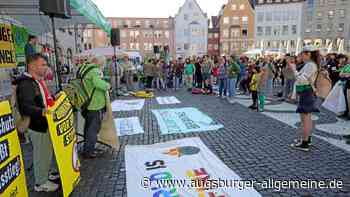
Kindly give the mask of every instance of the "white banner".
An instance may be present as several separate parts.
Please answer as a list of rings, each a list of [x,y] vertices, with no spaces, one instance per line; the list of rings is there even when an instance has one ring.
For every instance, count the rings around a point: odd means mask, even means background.
[[[117,132],[118,136],[131,135],[142,133],[144,133],[144,131],[141,125],[138,117],[132,117],[128,118],[118,118],[114,120],[115,122]]]
[[[145,99],[136,99],[134,100],[116,100],[111,103],[112,109],[113,112],[120,111],[130,111],[141,110],[143,108],[145,101]]]
[[[189,138],[151,145],[127,145],[125,149],[126,174],[127,178],[127,192],[129,197],[170,197],[174,196],[191,197],[258,197],[262,196],[252,187],[253,184],[249,185],[250,181],[241,181],[241,178],[229,168],[210,151],[199,138]]]
[[[175,96],[172,96],[168,97],[156,97],[157,102],[161,105],[168,104],[177,104],[181,103]]]

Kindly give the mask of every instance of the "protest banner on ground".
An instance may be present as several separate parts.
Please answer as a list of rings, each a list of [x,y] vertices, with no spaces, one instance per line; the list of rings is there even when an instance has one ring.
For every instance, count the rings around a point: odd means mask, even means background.
[[[144,131],[140,123],[140,121],[138,117],[131,117],[127,118],[118,118],[114,120],[115,122],[116,127],[118,135],[118,136],[131,135],[137,134],[144,133]]]
[[[80,181],[80,162],[78,157],[77,138],[75,128],[75,120],[73,112],[73,108],[68,98],[63,91],[55,102],[55,105],[49,108],[49,112],[46,116],[48,122],[50,135],[59,171],[62,184],[63,196],[67,197],[71,194],[75,187]]]
[[[0,23],[0,68],[13,67],[17,66],[16,65],[16,56],[15,45],[12,33],[12,29],[10,24],[4,24]]]
[[[145,101],[145,99],[136,99],[134,100],[116,100],[111,103],[112,109],[113,112],[120,111],[130,111],[141,110],[143,108]]]
[[[182,103],[174,96],[171,96],[167,97],[156,97],[157,102],[161,105],[168,104],[177,104]]]
[[[211,152],[199,138],[189,138],[151,145],[127,145],[125,149],[125,153],[127,188],[127,192],[128,196],[133,197],[139,196],[146,197],[184,196],[189,197],[231,197],[235,196],[244,197],[258,197],[262,196],[253,188],[253,181],[242,181],[240,177]]]
[[[223,125],[218,123],[213,120],[208,116],[204,114],[196,108],[177,108],[173,109],[169,109],[151,110],[156,117],[162,134],[182,133],[195,132],[214,130],[219,130],[217,129],[223,128]]]
[[[23,158],[17,132],[14,118],[8,101],[2,101],[0,104],[0,196],[3,197],[27,197],[28,195]]]

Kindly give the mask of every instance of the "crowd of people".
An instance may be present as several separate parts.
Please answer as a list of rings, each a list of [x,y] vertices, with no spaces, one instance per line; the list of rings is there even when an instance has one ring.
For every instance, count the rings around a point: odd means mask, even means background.
[[[252,103],[250,108],[259,112],[264,111],[266,98],[278,98],[285,101],[298,103],[297,111],[300,115],[302,126],[302,135],[290,146],[307,152],[311,144],[311,134],[314,127],[311,117],[312,113],[320,111],[317,105],[317,98],[326,98],[329,91],[339,80],[342,85],[347,102],[347,109],[342,116],[349,119],[350,67],[348,56],[341,54],[320,55],[319,51],[310,46],[306,46],[302,52],[296,56],[288,54],[281,57],[265,56],[257,58],[249,58],[245,56],[210,56],[181,58],[169,61],[161,58],[153,58],[145,59],[141,66],[136,66],[130,62],[128,56],[124,56],[122,60],[115,63],[116,59],[107,60],[102,56],[95,56],[85,60],[77,62],[77,76],[84,75],[81,79],[85,85],[87,92],[91,97],[87,106],[81,113],[85,119],[84,135],[85,141],[82,156],[87,159],[94,159],[100,154],[95,148],[97,137],[106,108],[106,93],[124,86],[129,91],[135,91],[134,83],[139,83],[138,88],[146,89],[171,90],[179,90],[184,88],[194,94],[204,94],[216,96],[221,99],[227,98],[230,103],[234,102],[236,94],[251,95]],[[56,97],[52,95],[45,82],[49,69],[46,57],[36,53],[28,45],[27,72],[14,80],[13,84],[16,88],[16,98],[19,113],[30,120],[28,125],[29,137],[33,147],[34,174],[35,182],[34,191],[56,191],[59,185],[51,181],[60,178],[55,164],[50,171],[51,163],[54,159],[52,145],[48,132],[48,124],[45,117],[49,107],[54,105]],[[103,74],[107,65],[113,75],[109,77],[109,81],[104,80]]]

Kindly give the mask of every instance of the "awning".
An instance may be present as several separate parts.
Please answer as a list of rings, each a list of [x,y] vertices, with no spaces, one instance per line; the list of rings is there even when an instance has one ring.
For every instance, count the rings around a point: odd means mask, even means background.
[[[0,0],[0,15],[7,15],[19,21],[22,25],[27,27],[29,30],[38,34],[44,34],[42,33],[52,32],[51,27],[51,22],[49,17],[40,13],[39,8],[39,0]],[[65,27],[71,27],[75,24],[94,24],[99,27],[105,31],[109,34],[110,32],[111,26],[110,24],[97,7],[91,0],[70,0],[71,8],[71,13],[72,17],[69,19],[65,19],[55,18],[55,22],[56,28]]]

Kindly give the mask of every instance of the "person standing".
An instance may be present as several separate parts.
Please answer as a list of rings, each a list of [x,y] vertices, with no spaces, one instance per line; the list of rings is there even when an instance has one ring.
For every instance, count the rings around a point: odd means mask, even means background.
[[[183,73],[184,65],[182,62],[182,58],[179,58],[177,62],[175,63],[174,76],[175,77],[174,82],[174,86],[175,90],[179,88],[182,88],[182,77]]]
[[[250,89],[251,91],[253,104],[250,106],[248,107],[251,109],[258,109],[258,85],[259,79],[260,67],[257,66],[252,69],[253,74],[249,85],[250,85]]]
[[[186,58],[185,67],[185,71],[184,75],[185,73],[186,86],[188,91],[191,91],[193,87],[193,75],[195,72],[195,67],[191,62],[189,58],[187,60]]]
[[[276,71],[275,73],[275,71],[273,63],[273,59],[271,57],[267,57],[266,61],[267,71],[267,96],[272,96],[273,94],[273,83]]]
[[[19,112],[20,112],[21,116],[26,116],[30,118],[29,129],[29,137],[32,143],[33,149],[33,162],[35,185],[34,190],[38,192],[50,192],[58,190],[59,185],[51,181],[58,180],[59,176],[56,162],[55,160],[53,168],[50,173],[50,165],[54,159],[53,147],[48,129],[48,123],[46,117],[45,117],[48,112],[48,108],[54,105],[54,100],[50,94],[44,79],[47,73],[48,67],[45,57],[39,54],[35,54],[27,57],[28,72],[25,73],[14,82],[17,86],[16,92]]]
[[[150,59],[146,61],[144,67],[144,75],[146,79],[146,88],[151,89],[152,87],[152,82],[154,77],[153,72],[153,59]]]
[[[29,35],[28,41],[25,45],[25,55],[27,62],[29,58],[34,55],[37,54],[37,49],[36,49],[37,47],[38,39],[37,37],[33,35]]]
[[[84,140],[85,138],[84,148],[82,156],[86,159],[92,159],[97,157],[98,153],[95,149],[95,145],[97,141],[97,135],[101,128],[102,121],[106,110],[106,101],[107,91],[111,88],[110,84],[102,79],[102,72],[105,62],[104,56],[96,56],[91,59],[90,64],[86,65],[79,70],[79,73],[83,73],[89,69],[90,71],[86,73],[84,78],[83,83],[87,90],[91,99],[86,109],[82,111],[82,114],[85,119],[84,132]]]
[[[127,88],[128,91],[132,91],[134,90],[133,85],[133,74],[134,70],[135,70],[133,65],[132,62],[129,61],[129,56],[127,55],[126,54],[123,58],[123,63],[121,65],[122,69],[123,67],[124,75],[125,79]]]
[[[290,64],[290,69],[294,72],[296,79],[296,91],[299,97],[299,100],[297,110],[296,110],[300,115],[302,125],[303,133],[301,140],[295,140],[291,147],[304,151],[308,151],[311,143],[311,135],[313,127],[313,122],[311,116],[313,112],[319,112],[316,106],[315,85],[316,80],[319,67],[320,60],[318,51],[310,46],[306,46],[302,53],[302,57],[305,64],[303,68],[298,72],[295,64]]]
[[[212,63],[208,56],[204,56],[202,71],[203,78],[204,82],[204,87],[211,95],[212,91],[211,75],[212,73]]]
[[[195,71],[196,87],[199,88],[203,88],[203,85],[202,81],[203,83],[202,70],[202,66],[203,62],[201,58],[198,57],[195,64]]]
[[[236,84],[238,76],[240,73],[240,67],[237,63],[236,61],[236,57],[235,56],[231,56],[229,61],[228,72],[228,86],[229,98],[229,102],[233,102],[233,98],[236,94]]]
[[[295,81],[295,76],[293,70],[289,69],[292,67],[296,67],[296,61],[296,57],[292,56],[288,57],[287,58],[287,66],[284,67],[282,71],[283,75],[285,79],[284,88],[284,99],[286,100],[290,100],[291,96],[292,95]],[[294,64],[295,66],[291,66],[289,65]]]
[[[218,72],[219,88],[219,93],[218,97],[225,98],[227,93],[227,70],[226,59],[224,57],[220,57],[219,62]]]
[[[257,78],[258,84],[257,88],[258,96],[258,103],[259,101],[258,110],[260,112],[264,112],[265,103],[266,99],[266,90],[267,72],[267,67],[265,66],[263,67],[262,67],[258,76],[258,80]]]

